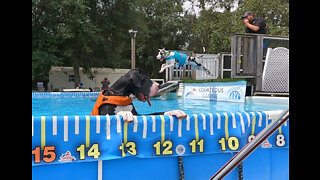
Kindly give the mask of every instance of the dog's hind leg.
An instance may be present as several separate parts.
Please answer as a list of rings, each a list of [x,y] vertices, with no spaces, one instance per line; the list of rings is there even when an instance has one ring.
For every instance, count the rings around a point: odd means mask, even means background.
[[[207,69],[203,66],[199,67],[202,68],[201,70],[205,71],[208,75],[213,76],[208,69]]]
[[[205,71],[208,75],[213,76],[208,69],[207,69],[200,63],[195,60],[195,58],[189,58],[187,62],[187,64],[191,65],[193,69]]]

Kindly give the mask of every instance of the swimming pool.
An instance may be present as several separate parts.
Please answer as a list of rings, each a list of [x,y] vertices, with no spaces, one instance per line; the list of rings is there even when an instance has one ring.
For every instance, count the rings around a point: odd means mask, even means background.
[[[174,93],[151,99],[151,108],[147,104],[136,100],[132,101],[140,114],[178,109],[183,110],[189,115],[186,119],[177,119],[171,116],[135,116],[134,123],[124,123],[119,116],[89,116],[98,93],[32,93],[32,179],[39,179],[126,179],[165,179],[174,180],[179,179],[180,172],[177,155],[183,157],[183,164],[185,179],[208,179],[226,163],[237,152],[248,143],[250,137],[255,136],[271,122],[279,112],[288,106],[288,98],[272,97],[247,97],[245,103],[218,102],[203,100],[188,100],[178,97]],[[243,162],[242,172],[237,166],[224,180],[238,179],[240,173],[247,180],[260,179],[264,180],[275,179],[288,179],[289,165],[289,120]]]
[[[133,103],[139,114],[149,114],[155,112],[163,112],[178,109],[184,111],[188,114],[199,113],[209,113],[240,112],[267,111],[284,110],[288,105],[288,98],[247,97],[245,103],[223,102],[203,100],[185,99],[177,96],[176,93],[167,93],[169,94],[154,98],[151,98],[151,102],[152,106],[149,106],[148,103],[142,102],[134,99]],[[56,115],[54,116],[71,115],[88,115],[90,114],[95,103],[96,95],[92,96],[34,96],[32,99],[32,115],[41,116],[49,116]]]

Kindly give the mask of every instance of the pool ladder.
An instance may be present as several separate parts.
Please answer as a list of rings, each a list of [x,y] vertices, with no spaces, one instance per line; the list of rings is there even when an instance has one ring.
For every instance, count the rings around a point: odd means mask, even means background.
[[[245,159],[256,149],[269,137],[280,127],[289,119],[289,108],[287,108],[279,114],[277,118],[264,129],[250,142],[245,146],[234,156],[218,171],[209,179],[212,180],[220,180],[226,176],[229,173],[236,167],[239,165],[239,169],[243,170],[242,169],[242,161]],[[242,180],[242,176],[241,174],[241,178]]]

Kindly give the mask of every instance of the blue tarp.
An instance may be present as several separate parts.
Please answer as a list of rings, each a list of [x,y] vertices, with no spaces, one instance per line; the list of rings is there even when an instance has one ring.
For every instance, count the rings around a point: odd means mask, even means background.
[[[254,112],[242,113],[223,113],[189,114],[188,118],[179,120],[170,116],[136,116],[135,122],[128,124],[123,122],[119,116],[32,116],[32,153],[33,179],[41,179],[50,172],[55,171],[47,179],[98,179],[97,171],[99,162],[103,172],[101,176],[105,179],[124,179],[128,178],[135,179],[179,179],[179,173],[177,156],[183,156],[184,168],[186,179],[206,179],[210,177],[217,171],[250,140],[251,135],[257,135],[271,121],[264,112]],[[261,146],[243,162],[243,170],[245,179],[261,179],[261,175],[266,179],[274,179],[274,177],[283,177],[279,179],[288,179],[289,124],[288,122],[277,131]],[[225,178],[233,179],[238,177],[238,167]]]

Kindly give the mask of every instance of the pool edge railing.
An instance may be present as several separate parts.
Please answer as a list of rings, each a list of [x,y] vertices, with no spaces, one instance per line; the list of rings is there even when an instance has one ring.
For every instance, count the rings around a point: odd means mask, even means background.
[[[77,97],[82,96],[98,96],[100,94],[100,90],[99,92],[32,92],[32,97],[38,97],[36,96],[43,97],[57,97],[66,96],[70,97],[77,96]]]

